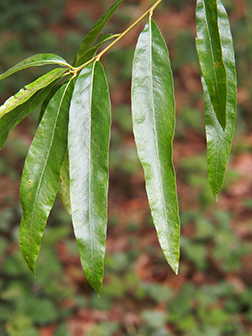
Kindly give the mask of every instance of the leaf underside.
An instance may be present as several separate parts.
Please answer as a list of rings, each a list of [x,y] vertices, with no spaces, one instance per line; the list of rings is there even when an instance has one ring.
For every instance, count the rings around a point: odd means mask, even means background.
[[[60,172],[67,148],[68,111],[72,92],[72,84],[69,82],[63,86],[53,97],[48,105],[41,121],[29,150],[25,163],[22,176],[20,192],[23,214],[20,227],[19,235],[19,239],[21,251],[29,267],[33,273],[35,264],[40,248],[41,240],[48,216],[55,199],[59,184]]]
[[[99,294],[102,285],[103,275],[107,220],[108,167],[108,155],[110,135],[110,126],[111,122],[110,111],[110,102],[107,83],[103,69],[100,63],[95,61],[84,68],[77,78],[71,102],[69,117],[69,122],[68,145],[70,168],[70,194],[73,226],[80,254],[82,265],[88,281]]]
[[[145,176],[147,193],[154,224],[156,228],[161,247],[168,262],[176,274],[178,272],[179,256],[179,241],[180,229],[174,167],[172,161],[172,143],[174,134],[175,122],[175,107],[173,81],[168,52],[165,42],[156,24],[151,19],[145,27],[139,37],[136,48],[133,63],[132,88],[132,108],[133,128],[138,154],[144,170]]]
[[[207,84],[204,76],[202,76],[202,81],[204,94],[205,114],[205,122],[207,142],[208,172],[208,179],[214,196],[217,196],[221,189],[230,153],[234,130],[236,115],[236,106],[237,86],[234,51],[230,27],[228,17],[224,7],[220,0],[217,1],[218,11],[218,27],[223,58],[223,63],[225,68],[227,84],[226,123],[225,132],[217,119],[212,99],[211,99]],[[199,11],[201,12],[200,3],[197,6],[197,16]]]
[[[216,0],[198,0],[196,8],[196,16],[197,36],[196,41],[197,53],[199,58],[202,76],[206,84],[211,101],[216,117],[224,131],[226,126],[227,89],[227,79],[225,66],[223,58],[223,54],[218,26],[218,13]]]
[[[46,87],[38,91],[27,101],[21,105],[18,106],[11,111],[5,115],[0,119],[0,150],[6,142],[9,132],[27,116],[36,109],[43,100],[47,95],[48,93],[58,80],[57,78],[57,80]]]
[[[49,85],[53,82],[58,78],[62,77],[65,70],[64,68],[57,68],[42,76],[37,79],[33,82],[27,85],[18,92],[13,96],[6,100],[4,104],[0,107],[0,118],[1,118],[8,113],[14,109],[18,106],[21,105],[27,101],[38,91]]]

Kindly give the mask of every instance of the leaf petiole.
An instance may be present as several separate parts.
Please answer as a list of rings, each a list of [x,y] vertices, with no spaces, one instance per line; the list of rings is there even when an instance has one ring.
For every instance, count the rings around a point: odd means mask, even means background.
[[[99,61],[102,56],[113,46],[122,38],[131,30],[143,19],[148,15],[152,15],[154,10],[162,1],[163,0],[157,0],[155,4],[151,7],[141,16],[129,27],[123,32],[112,42],[96,56],[92,58],[88,61],[82,65],[76,68],[76,72],[80,72],[82,69],[95,60]]]

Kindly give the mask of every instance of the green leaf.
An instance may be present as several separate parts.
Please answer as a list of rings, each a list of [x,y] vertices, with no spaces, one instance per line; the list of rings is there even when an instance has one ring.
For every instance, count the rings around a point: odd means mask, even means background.
[[[207,141],[208,173],[208,178],[214,196],[217,196],[221,189],[230,153],[234,130],[236,115],[237,80],[236,78],[235,59],[232,39],[228,17],[225,9],[220,0],[218,3],[218,21],[221,44],[224,64],[227,75],[227,121],[225,131],[224,131],[218,122],[205,80],[202,78],[203,89],[204,91],[205,115],[205,122]]]
[[[65,71],[65,69],[59,68],[57,68],[42,76],[33,82],[27,85],[23,88],[17,93],[13,96],[6,100],[4,104],[0,107],[0,118],[14,109],[18,106],[24,103],[30,99],[36,92],[52,83],[53,82],[58,78],[62,77],[62,76]]]
[[[67,211],[70,215],[72,215],[71,211],[70,196],[70,187],[69,168],[69,164],[68,151],[67,149],[64,161],[61,169],[59,186],[57,194],[64,206]],[[52,98],[56,93],[64,84],[60,84],[52,89],[44,101],[41,107],[39,118],[39,123],[40,123],[48,104]]]
[[[82,263],[87,279],[94,289],[99,293],[102,285],[106,236],[107,216],[108,169],[108,153],[109,147],[111,118],[110,113],[111,109],[107,83],[103,68],[99,62],[95,61],[84,68],[77,78],[71,102],[69,118],[69,128],[68,143],[70,167],[70,193],[73,225]]]
[[[113,4],[101,17],[96,23],[93,29],[86,35],[82,41],[79,51],[78,51],[75,59],[74,66],[78,66],[81,65],[80,59],[81,59],[84,53],[90,49],[97,38],[108,21],[115,11],[121,4],[124,0],[116,0]]]
[[[59,188],[57,194],[61,200],[67,211],[71,216],[72,214],[71,210],[70,193],[70,187],[69,168],[69,158],[68,151],[67,149],[65,156],[65,157],[61,170],[60,175],[60,179]]]
[[[62,66],[63,67],[68,67],[72,68],[72,66],[67,63],[62,57],[52,54],[36,54],[18,63],[17,64],[0,75],[0,80],[1,80],[21,70],[31,67],[36,66],[40,66],[53,64]]]
[[[196,43],[197,51],[200,63],[202,77],[204,78],[215,114],[223,130],[225,131],[226,123],[227,95],[227,77],[223,57],[223,51],[221,45],[218,23],[217,3],[216,0],[197,0],[196,13],[196,20],[197,34]]]
[[[59,184],[60,172],[65,156],[67,145],[68,112],[72,90],[72,84],[71,81],[60,88],[49,103],[30,147],[25,163],[21,183],[21,187],[20,191],[23,214],[19,234],[19,239],[21,251],[30,269],[34,273],[35,262],[39,252],[41,240],[48,216],[55,199]]]
[[[6,142],[9,132],[17,125],[27,116],[36,109],[46,96],[48,93],[58,80],[57,78],[57,80],[53,82],[45,88],[41,89],[34,94],[30,99],[21,105],[18,106],[13,110],[5,115],[0,119],[0,150]]]
[[[43,116],[48,104],[57,91],[62,87],[63,83],[62,83],[58,85],[56,85],[53,87],[52,88],[45,99],[44,100],[41,106],[40,112],[38,120],[38,125],[42,119]]]
[[[179,243],[180,229],[174,167],[172,161],[172,143],[174,135],[175,121],[175,111],[173,78],[170,66],[168,51],[164,40],[156,24],[151,19],[145,27],[139,37],[136,48],[133,63],[132,94],[132,106],[133,128],[138,154],[144,169],[146,182],[146,186],[149,202],[154,223],[162,249],[167,260],[174,272],[178,273],[179,253]]]
[[[97,44],[93,47],[89,49],[85,52],[84,53],[80,58],[78,62],[78,65],[82,65],[83,64],[89,60],[96,55],[97,51],[102,44],[118,36],[119,35],[115,35],[107,34],[103,36],[102,36],[98,44]]]

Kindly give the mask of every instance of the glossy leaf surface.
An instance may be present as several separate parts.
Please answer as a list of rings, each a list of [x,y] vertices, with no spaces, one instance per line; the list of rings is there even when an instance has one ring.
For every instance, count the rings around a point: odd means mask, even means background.
[[[52,83],[46,87],[38,91],[27,101],[21,105],[17,106],[15,109],[3,116],[0,120],[0,150],[6,142],[9,132],[27,116],[36,109],[46,96],[51,89],[55,84],[55,82]]]
[[[227,92],[227,77],[223,58],[220,38],[218,25],[217,0],[197,0],[196,13],[196,20],[197,34],[196,43],[197,51],[200,63],[202,77],[203,77],[208,90],[208,94],[211,100],[212,105],[218,121],[225,132],[226,122]]]
[[[62,77],[62,76],[65,71],[65,69],[60,68],[56,69],[55,69],[48,73],[38,78],[38,79],[31,83],[27,85],[14,95],[7,100],[5,102],[0,108],[0,118],[14,109],[18,106],[24,103],[30,99],[36,92],[45,87],[49,85],[53,82],[58,78]]]
[[[113,4],[101,17],[96,23],[91,31],[86,35],[82,41],[79,51],[77,53],[76,58],[74,64],[74,66],[78,66],[82,64],[83,61],[80,61],[82,58],[85,52],[86,52],[91,48],[93,44],[96,40],[104,27],[117,8],[119,7],[124,0],[116,0]]]
[[[0,80],[1,80],[21,70],[31,67],[36,66],[40,66],[53,64],[62,66],[63,67],[71,67],[63,58],[54,54],[36,54],[18,63],[17,64],[0,75]]]
[[[179,243],[180,227],[178,213],[178,207],[174,167],[172,161],[172,143],[174,134],[175,120],[175,106],[174,97],[173,78],[170,66],[168,51],[164,40],[156,24],[150,20],[140,35],[136,47],[133,63],[132,94],[132,106],[133,128],[138,154],[144,170],[145,176],[147,193],[153,219],[157,232],[161,247],[168,262],[176,274],[178,272],[179,254]]]
[[[110,126],[111,122],[110,111],[110,102],[107,83],[103,69],[99,62],[94,62],[83,68],[76,81],[70,108],[68,144],[70,167],[70,193],[73,225],[82,263],[87,279],[98,294],[101,290],[103,275],[107,220],[108,165],[108,155],[110,135]]]
[[[203,78],[202,80],[204,93],[205,113],[205,122],[207,141],[208,173],[209,182],[213,193],[215,196],[220,192],[223,182],[226,168],[230,154],[236,116],[236,106],[237,86],[234,51],[232,39],[228,17],[224,7],[220,1],[218,1],[218,20],[222,51],[224,64],[226,69],[227,77],[227,121],[225,131],[225,133],[217,120],[207,86]]]
[[[48,105],[31,145],[26,159],[22,176],[20,193],[23,213],[19,234],[20,247],[23,255],[30,269],[34,273],[35,262],[39,252],[41,240],[48,216],[54,202],[59,185],[60,171],[64,160],[67,147],[67,139],[68,113],[72,90],[72,86],[70,82],[65,84],[53,97]]]

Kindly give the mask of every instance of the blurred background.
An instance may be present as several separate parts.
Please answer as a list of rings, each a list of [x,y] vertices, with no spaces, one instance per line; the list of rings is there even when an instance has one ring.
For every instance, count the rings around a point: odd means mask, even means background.
[[[198,61],[195,49],[195,0],[164,0],[156,9],[153,17],[161,29],[169,48],[175,83],[177,112],[176,133],[174,143],[174,162],[176,168],[182,231],[180,272],[178,276],[174,275],[166,262],[159,245],[148,207],[144,183],[143,171],[137,157],[132,131],[130,107],[130,87],[132,59],[137,38],[144,25],[144,21],[102,58],[110,86],[113,120],[111,140],[110,161],[109,213],[104,285],[99,298],[89,285],[82,270],[69,216],[58,199],[51,213],[45,232],[39,257],[36,266],[36,279],[29,271],[20,253],[17,237],[21,213],[19,194],[20,179],[24,160],[36,129],[39,111],[35,111],[11,132],[0,155],[0,336],[154,336],[179,335],[192,336],[248,336],[252,334],[252,134],[252,2],[248,0],[223,0],[229,14],[236,53],[238,76],[238,113],[232,152],[222,191],[216,204],[207,181],[206,148],[203,120],[203,99]],[[83,37],[112,2],[108,0],[0,0],[0,74],[21,60],[34,54],[48,52],[60,55],[72,63]],[[102,33],[120,33],[155,2],[150,0],[125,0]],[[46,72],[48,68],[40,67],[22,71],[0,82],[0,104],[24,85]]]

